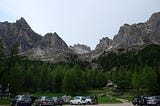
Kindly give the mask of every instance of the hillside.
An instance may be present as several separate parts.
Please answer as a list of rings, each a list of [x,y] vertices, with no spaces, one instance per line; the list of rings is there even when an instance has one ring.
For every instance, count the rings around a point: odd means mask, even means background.
[[[91,51],[89,47],[85,45],[78,44],[70,47],[59,37],[57,33],[47,33],[44,37],[34,32],[29,26],[26,21],[22,18],[14,23],[10,23],[6,22],[0,23],[0,85],[10,85],[11,92],[16,92],[20,93],[27,92],[51,92],[60,93],[62,92],[67,94],[76,95],[87,92],[87,90],[92,89],[99,89],[106,86],[108,82],[112,81],[117,86],[115,89],[122,92],[126,90],[131,89],[135,94],[146,95],[156,95],[160,94],[160,84],[159,86],[160,78],[160,34],[160,13],[154,13],[148,21],[144,23],[130,25],[126,24],[120,28],[118,33],[113,40],[106,37],[101,39],[99,45],[97,45],[95,50]]]

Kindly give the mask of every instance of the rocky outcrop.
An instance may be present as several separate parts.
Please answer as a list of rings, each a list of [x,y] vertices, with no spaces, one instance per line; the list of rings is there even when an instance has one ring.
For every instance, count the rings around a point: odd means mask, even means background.
[[[63,49],[67,49],[68,47],[66,43],[60,38],[56,32],[52,33],[54,34],[50,33],[47,33],[40,42],[40,45],[45,48],[50,48]]]
[[[126,24],[123,26],[121,26],[119,31],[117,35],[116,34],[113,40],[113,47],[114,49],[121,48],[130,48],[134,49],[134,47],[139,46],[143,46],[151,44],[160,44],[160,12],[158,13],[154,13],[148,21],[144,23],[135,24],[131,25]]]
[[[77,44],[78,45],[75,44],[74,46],[70,46],[70,49],[74,51],[75,53],[80,54],[85,54],[91,52],[91,48],[85,45]]]
[[[112,46],[113,42],[113,40],[108,38],[109,37],[104,37],[106,38],[102,38],[99,43],[96,47],[96,50],[103,50],[101,51],[108,49]]]
[[[120,28],[118,32],[119,33],[114,36],[113,40],[110,39],[106,37],[101,39],[99,44],[97,45],[95,51],[91,53],[93,55],[97,57],[99,57],[95,55],[99,54],[99,55],[105,52],[113,51],[114,52],[121,51],[121,50],[125,52],[128,51],[137,51],[142,49],[147,45],[153,44],[157,44],[160,45],[160,12],[159,12],[152,14],[152,15],[148,21],[144,23],[132,24],[134,25],[125,24],[122,26]]]
[[[111,51],[117,51],[122,50],[126,51],[131,50],[139,50],[143,48],[147,45],[153,44],[157,44],[160,45],[160,12],[159,12],[152,14],[152,15],[147,22],[143,23],[133,24],[134,25],[125,24],[121,26],[118,32],[119,33],[114,36],[113,40],[110,39],[106,37],[101,39],[95,50],[91,51],[90,47],[88,47],[85,45],[81,45],[79,44],[69,47],[68,46],[63,39],[59,37],[57,33],[48,33],[44,36],[42,36],[34,32],[25,20],[26,19],[22,18],[14,23],[4,22],[0,22],[0,38],[3,42],[7,53],[9,47],[10,49],[15,43],[19,44],[19,47],[21,54],[24,54],[32,58],[38,57],[42,60],[53,61],[65,61],[65,57],[68,53],[73,54],[71,53],[78,55],[80,59],[84,60],[85,61],[91,61],[95,58],[98,58],[101,54],[110,52]]]
[[[151,32],[156,33],[154,34],[160,34],[160,12],[159,12],[152,14],[152,15],[147,23]],[[160,36],[160,35],[159,35],[159,36]]]
[[[19,44],[20,48],[20,52],[24,52],[37,46],[38,46],[38,41],[42,39],[42,36],[41,36],[33,31],[24,19],[25,18],[21,18],[21,19],[16,21],[16,23],[7,23],[9,22],[0,23],[0,38],[3,40],[6,50],[16,43]]]
[[[52,61],[52,62],[54,61],[59,62],[61,57],[61,60],[66,60],[64,59],[66,58],[62,58],[62,56],[58,59],[57,58],[58,56],[59,58],[59,54],[64,54],[65,56],[66,52],[70,52],[70,51],[67,44],[63,41],[64,40],[60,38],[56,32],[55,31],[52,35],[52,33],[48,33],[37,43],[40,45],[35,48],[29,51],[30,52],[29,56],[32,58],[41,58],[41,60]],[[56,60],[55,59],[56,57]]]
[[[156,44],[160,45],[160,12],[159,12],[152,14],[152,15],[147,22],[143,23],[133,24],[134,25],[125,24],[122,26],[120,28],[118,32],[119,33],[114,36],[113,40],[108,38],[109,37],[102,38],[99,43],[96,47],[96,49],[87,54],[85,54],[83,60],[87,60],[91,61],[96,58],[97,58],[101,55],[105,53],[105,54],[109,52],[115,52],[117,53],[131,51],[137,51],[142,49],[148,45],[152,44]]]
[[[34,32],[25,20],[24,18],[20,18],[22,19],[18,20],[14,23],[4,22],[0,23],[0,40],[1,38],[5,46],[6,54],[8,53],[10,47],[11,48],[14,44],[18,44],[20,51],[19,49],[20,54],[26,55],[29,57],[35,58],[39,57],[43,58],[50,57],[57,55],[59,53],[63,54],[63,52],[65,52],[69,51],[67,44],[60,38],[56,32],[52,34],[53,33],[48,33],[44,36],[42,36]]]

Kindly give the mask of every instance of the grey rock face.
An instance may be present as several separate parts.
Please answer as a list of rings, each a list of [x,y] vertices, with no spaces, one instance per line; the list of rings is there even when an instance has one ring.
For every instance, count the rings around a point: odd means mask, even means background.
[[[29,26],[26,21],[22,18],[21,19],[16,21],[16,23],[7,23],[9,22],[0,23],[0,37],[3,41],[6,49],[11,47],[12,45],[17,43],[18,45],[19,43],[20,48],[20,52],[24,52],[28,50],[37,46],[38,45],[38,41],[42,39],[42,37],[38,34],[33,31]]]
[[[113,40],[110,39],[106,37],[101,39],[99,43],[96,47],[96,49],[88,54],[84,55],[86,56],[84,60],[86,60],[87,59],[91,61],[95,58],[97,58],[104,53],[107,53],[111,51],[118,53],[120,52],[133,51],[137,51],[142,49],[147,45],[153,44],[157,44],[160,45],[160,12],[158,12],[153,14],[152,15],[148,21],[144,23],[132,24],[134,25],[125,24],[122,26],[120,28],[118,32],[119,33],[114,36]]]
[[[144,23],[135,24],[131,25],[126,24],[123,26],[121,26],[119,31],[117,35],[116,34],[113,40],[113,48],[119,48],[123,47],[126,48],[134,46],[140,46],[152,44],[160,44],[160,12],[158,13],[154,13],[149,20],[150,21],[148,21]]]
[[[85,54],[91,52],[91,48],[85,45],[77,44],[78,45],[75,44],[74,46],[70,46],[70,49],[74,51],[75,53],[80,54]]]
[[[15,23],[17,29],[27,30],[31,30],[31,28],[23,17],[20,18],[20,19],[16,21],[16,25]]]
[[[106,38],[102,38],[99,43],[96,47],[96,50],[105,50],[111,47],[113,43],[113,40],[108,38],[109,37],[104,37]]]
[[[29,56],[30,55],[34,57],[39,56],[43,57],[44,56],[49,55],[53,53],[57,53],[62,52],[68,50],[68,47],[66,43],[59,37],[57,33],[47,33],[44,37],[34,32],[25,20],[24,18],[20,18],[22,19],[18,20],[14,23],[4,22],[0,23],[0,38],[4,43],[6,49],[7,49],[13,46],[13,44],[19,44],[20,53],[21,52],[29,52]]]
[[[47,33],[40,42],[40,45],[45,48],[50,48],[63,49],[67,49],[68,47],[66,43],[60,38],[56,32],[55,33],[51,34],[53,33]]]
[[[160,44],[160,12],[159,12],[152,14],[152,15],[147,23],[148,27],[149,27],[148,30],[149,35],[148,38],[152,40],[152,42],[156,44]]]
[[[143,37],[144,37],[143,35],[147,36],[146,35],[146,34],[142,29],[146,28],[145,27],[145,24],[141,23],[141,24],[130,25],[126,24],[124,26],[120,27],[120,29],[117,35],[114,37],[113,42],[113,47],[116,48],[119,46],[123,45],[126,46],[136,45],[141,44],[139,45],[144,44]]]
[[[34,32],[25,20],[26,19],[22,18],[14,23],[4,22],[0,22],[0,38],[4,43],[6,50],[12,46],[13,44],[18,43],[20,46],[20,51],[21,53],[26,52],[27,56],[36,57],[41,57],[45,60],[50,61],[59,61],[59,60],[63,61],[67,53],[71,53],[82,54],[84,55],[79,55],[81,59],[86,60],[92,61],[92,59],[97,58],[103,53],[105,52],[114,51],[118,50],[119,48],[123,48],[126,50],[130,50],[128,49],[134,50],[138,50],[150,44],[159,44],[160,46],[160,12],[159,12],[152,14],[152,15],[147,22],[130,25],[126,24],[125,24],[119,28],[118,34],[116,34],[112,40],[106,37],[101,39],[95,50],[91,51],[90,47],[88,47],[85,45],[81,45],[79,44],[72,46],[69,48],[65,42],[59,37],[57,33],[47,33],[44,37]]]
[[[153,14],[152,15],[147,23],[151,32],[156,32],[157,35],[157,33],[160,34],[160,12],[158,12]]]

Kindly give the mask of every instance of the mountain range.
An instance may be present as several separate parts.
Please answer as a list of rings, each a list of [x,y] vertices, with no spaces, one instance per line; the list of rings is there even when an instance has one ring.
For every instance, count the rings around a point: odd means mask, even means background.
[[[65,42],[56,32],[52,33],[47,33],[46,35],[42,36],[33,31],[24,18],[22,18],[18,20],[14,23],[4,22],[0,22],[0,38],[4,44],[5,52],[7,55],[9,53],[9,49],[15,44],[19,44],[19,51],[20,55],[24,55],[27,56],[32,59],[39,59],[45,61],[58,62],[62,61],[66,61],[66,56],[71,55],[77,55],[79,59],[84,60],[90,61],[95,58],[99,57],[102,53],[106,52],[120,52],[135,51],[143,49],[146,45],[155,44],[160,45],[160,12],[156,12],[158,13],[153,13],[147,22],[130,25],[129,24],[125,24],[121,26],[118,32],[119,33],[115,35],[113,39],[110,39],[107,37],[102,38],[97,45],[95,49],[96,50],[91,50],[89,46],[78,44],[73,45],[75,46],[68,46]]]

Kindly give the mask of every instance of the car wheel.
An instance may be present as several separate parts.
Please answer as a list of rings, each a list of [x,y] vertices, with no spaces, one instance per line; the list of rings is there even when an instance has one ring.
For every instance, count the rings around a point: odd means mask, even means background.
[[[134,105],[136,105],[136,103],[131,103]]]
[[[157,103],[156,106],[160,106],[160,103]]]
[[[87,104],[91,104],[88,100]]]
[[[80,101],[79,103],[78,101],[78,105],[81,105]]]

